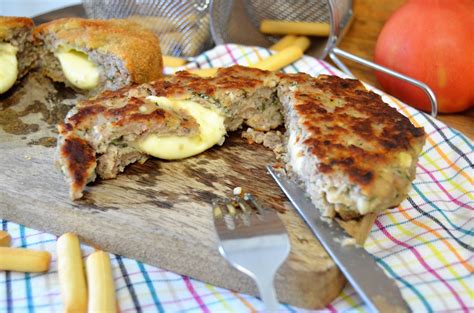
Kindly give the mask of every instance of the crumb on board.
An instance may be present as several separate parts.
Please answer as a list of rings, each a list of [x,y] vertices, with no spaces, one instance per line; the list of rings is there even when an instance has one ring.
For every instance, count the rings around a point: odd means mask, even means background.
[[[235,187],[233,190],[233,194],[237,196],[240,195],[241,195],[242,191],[242,188],[240,187]]]
[[[250,144],[253,143],[262,144],[266,147],[274,151],[277,155],[283,153],[285,149],[283,144],[284,140],[284,135],[279,131],[259,131],[249,127],[246,131],[241,133],[241,137],[245,138]]]

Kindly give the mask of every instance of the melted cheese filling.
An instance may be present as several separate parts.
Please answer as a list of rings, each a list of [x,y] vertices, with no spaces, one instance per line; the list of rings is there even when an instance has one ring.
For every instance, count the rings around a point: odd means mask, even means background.
[[[216,144],[222,144],[226,133],[224,122],[224,116],[195,102],[187,100],[175,100],[162,97],[150,96],[146,98],[165,109],[184,110],[195,119],[199,126],[200,133],[193,137],[169,136],[161,136],[157,134],[152,134],[143,139],[138,142],[138,148],[142,151],[155,157],[162,159],[170,160],[186,158],[200,153],[208,149]]]
[[[74,86],[80,89],[93,89],[98,86],[99,82],[100,72],[99,68],[92,62],[89,59],[86,53],[64,46],[60,46],[54,53],[60,63],[63,72],[67,80]]]
[[[18,76],[18,63],[16,55],[18,49],[12,45],[8,43],[0,43],[0,94],[4,93],[12,87],[16,81]]]
[[[402,168],[408,168],[410,167],[412,162],[412,158],[409,154],[405,152],[401,152],[398,157],[399,159],[399,163]]]

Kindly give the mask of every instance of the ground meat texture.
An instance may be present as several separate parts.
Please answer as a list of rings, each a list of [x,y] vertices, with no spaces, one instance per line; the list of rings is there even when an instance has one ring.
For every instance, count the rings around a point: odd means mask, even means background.
[[[344,219],[351,219],[396,206],[405,198],[414,178],[417,159],[425,140],[424,129],[413,126],[408,119],[383,102],[380,96],[365,89],[359,81],[324,75],[315,78],[305,74],[279,74],[238,66],[218,70],[216,77],[203,78],[184,72],[135,87],[131,87],[105,92],[92,99],[80,102],[60,127],[60,136],[67,138],[72,134],[84,139],[95,152],[98,160],[98,174],[107,178],[113,177],[130,163],[144,161],[146,157],[134,149],[133,142],[149,132],[184,135],[196,134],[197,126],[191,117],[182,112],[161,112],[145,99],[148,95],[194,101],[225,116],[225,127],[230,132],[245,126],[250,127],[241,134],[250,141],[263,144],[276,152],[277,156],[282,156],[290,175],[301,182],[315,205],[325,215],[331,217],[338,215]],[[274,130],[282,124],[284,119],[286,130],[285,136]]]
[[[0,17],[0,43],[8,43],[19,49],[16,55],[18,62],[18,75],[17,79],[19,80],[23,77],[32,69],[36,67],[37,63],[37,55],[36,46],[34,45],[32,33],[33,24],[32,20],[27,18],[5,17]]]

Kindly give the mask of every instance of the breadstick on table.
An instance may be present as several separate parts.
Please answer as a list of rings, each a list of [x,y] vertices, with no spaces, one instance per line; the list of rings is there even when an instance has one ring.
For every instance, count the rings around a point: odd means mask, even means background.
[[[304,52],[310,47],[311,43],[308,37],[303,36],[299,36],[291,45],[292,46],[296,46],[298,47]]]
[[[302,57],[303,53],[300,47],[290,46],[279,52],[273,55],[254,64],[250,65],[250,67],[261,69],[261,70],[276,71],[294,62]]]
[[[249,67],[257,68],[263,70],[273,71],[277,71],[301,58],[303,55],[303,44],[300,45],[288,47],[277,53],[254,64],[249,65]],[[204,69],[200,69],[190,70],[190,72],[199,76],[204,77],[209,77],[214,76],[217,72],[218,68],[208,68]]]
[[[116,313],[116,300],[115,289],[110,262],[109,254],[103,251],[96,251],[87,258],[86,266],[88,285],[88,312]]]
[[[22,272],[44,272],[48,271],[51,259],[51,256],[49,252],[45,251],[34,250],[21,248],[0,247],[0,270],[6,270]]]
[[[178,67],[186,64],[187,62],[188,61],[182,58],[164,55],[163,56],[163,65],[167,67]]]
[[[319,36],[329,36],[330,32],[330,26],[328,23],[312,22],[298,22],[292,21],[274,20],[270,20],[266,19],[261,21],[260,28],[261,33],[278,35],[276,34],[284,35],[289,34],[296,35]]]
[[[303,53],[302,49],[298,46],[290,46],[275,54],[254,64],[249,65],[249,67],[257,68],[263,70],[273,71],[277,71],[286,66],[294,62],[302,57]],[[217,72],[218,68],[208,68],[204,69],[200,69],[190,70],[190,72],[199,76],[204,77],[209,77],[214,76]]]
[[[59,237],[57,241],[58,273],[61,290],[61,294],[64,306],[64,312],[73,312],[78,313],[83,312],[87,312],[87,290],[79,240],[75,234],[67,233]]]
[[[0,246],[7,247],[11,245],[11,237],[8,233],[4,231],[0,231]]]
[[[294,35],[287,35],[283,37],[277,42],[273,45],[269,47],[270,50],[279,51],[283,50],[285,48],[289,47],[298,37]]]

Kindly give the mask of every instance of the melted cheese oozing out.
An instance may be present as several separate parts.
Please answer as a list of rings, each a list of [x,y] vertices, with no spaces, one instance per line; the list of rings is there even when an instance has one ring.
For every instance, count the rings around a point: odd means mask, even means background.
[[[18,73],[18,62],[16,56],[18,49],[12,45],[7,43],[0,43],[0,95],[8,90],[13,86],[17,79]]]
[[[100,70],[94,63],[90,61],[87,54],[83,52],[75,50],[71,48],[63,46],[60,46],[55,53],[55,55],[58,59],[61,65],[62,70],[67,80],[74,86],[80,89],[91,89],[96,88],[99,82]]]
[[[412,158],[409,154],[405,152],[401,152],[399,155],[399,162],[401,167],[406,168],[410,167],[412,162]]]
[[[301,142],[297,142],[297,135],[299,135],[299,131],[291,130],[289,140],[290,144],[288,146],[288,153],[290,157],[292,167],[296,173],[301,173],[303,172],[304,160],[305,160],[303,147],[301,146]]]
[[[147,99],[154,102],[161,107],[165,109],[171,108],[176,110],[179,109],[184,110],[194,118],[199,125],[200,130],[199,134],[193,137],[167,136],[161,136],[154,134],[150,135],[138,142],[138,148],[144,152],[158,158],[169,160],[186,158],[200,153],[208,149],[216,144],[222,144],[226,133],[224,122],[224,116],[195,102],[187,100],[171,100],[164,97],[149,96]]]

